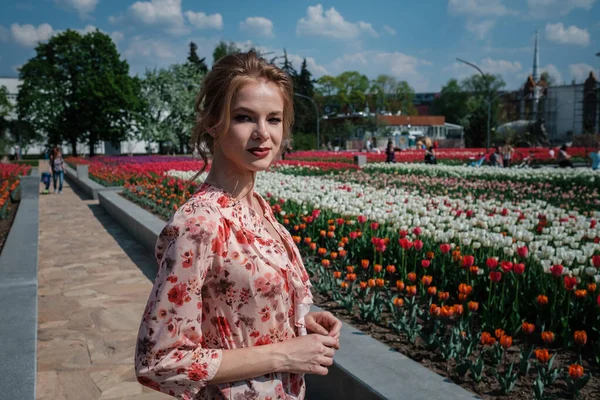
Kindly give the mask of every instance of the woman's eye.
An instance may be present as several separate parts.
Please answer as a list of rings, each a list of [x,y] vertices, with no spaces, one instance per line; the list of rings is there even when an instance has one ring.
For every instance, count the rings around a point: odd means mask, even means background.
[[[247,122],[251,121],[251,118],[249,116],[245,115],[239,115],[235,117],[235,120],[239,122]]]
[[[269,122],[273,124],[277,124],[281,123],[282,120],[279,118],[273,118],[269,119]]]

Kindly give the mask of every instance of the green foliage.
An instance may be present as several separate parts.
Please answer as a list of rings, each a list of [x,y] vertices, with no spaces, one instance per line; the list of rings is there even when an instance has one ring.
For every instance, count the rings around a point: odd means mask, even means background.
[[[213,52],[213,64],[225,56],[231,54],[235,54],[240,53],[240,50],[235,43],[231,42],[227,43],[221,40]]]
[[[485,146],[487,135],[487,100],[496,96],[497,91],[504,87],[505,83],[501,77],[493,75],[481,75],[477,74],[465,79],[460,83],[452,78],[442,89],[439,98],[434,101],[430,112],[435,115],[442,115],[446,117],[447,122],[462,125],[465,129],[465,140],[467,147],[480,147]],[[495,126],[498,113],[498,101],[492,103],[492,111],[491,126]]]
[[[20,69],[20,78],[23,82],[17,99],[19,119],[29,122],[35,131],[46,134],[51,144],[59,144],[65,141],[70,143],[73,154],[77,154],[77,142],[87,143],[90,148],[90,156],[94,154],[95,146],[101,141],[109,141],[115,144],[126,138],[131,129],[133,121],[130,112],[139,109],[139,81],[129,76],[129,68],[127,62],[121,59],[111,38],[98,30],[84,35],[72,30],[68,30],[35,47],[37,54]]]
[[[189,52],[187,60],[192,65],[196,66],[201,73],[205,74],[208,72],[208,68],[205,62],[205,58],[200,58],[197,53],[197,46],[194,42],[190,42],[189,47]]]
[[[0,86],[0,118],[4,118],[8,116],[12,110],[14,108],[13,107],[8,98],[8,89],[4,86]]]
[[[294,151],[299,150],[310,150],[316,148],[316,134],[308,133],[304,133],[294,132],[292,136],[293,141],[292,146]]]
[[[188,144],[190,135],[194,122],[194,103],[204,75],[196,65],[190,63],[173,65],[167,69],[153,70],[146,71],[141,91],[145,107],[140,123],[141,138],[148,141],[167,142],[175,143],[180,153],[184,153],[184,148]]]

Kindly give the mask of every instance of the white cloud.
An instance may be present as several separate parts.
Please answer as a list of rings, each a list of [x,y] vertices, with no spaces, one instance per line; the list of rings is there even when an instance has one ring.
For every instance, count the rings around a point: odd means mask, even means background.
[[[354,23],[345,20],[343,16],[333,7],[325,11],[322,5],[320,4],[314,6],[308,6],[306,16],[302,18],[298,21],[296,31],[298,35],[305,35],[322,36],[335,39],[355,39],[364,34],[376,37],[378,36],[371,24],[361,21]]]
[[[595,71],[593,67],[589,65],[582,63],[574,64],[569,65],[569,73],[577,82],[581,82],[588,78],[590,72]]]
[[[116,24],[131,21],[145,25],[150,26],[162,27],[168,33],[174,35],[182,35],[190,32],[185,23],[181,7],[181,0],[152,0],[150,1],[140,1],[136,2],[129,7],[125,15],[109,16],[109,23]]]
[[[249,17],[244,21],[240,22],[240,29],[245,32],[251,34],[259,36],[268,37],[274,37],[273,30],[273,22],[267,18],[261,17]]]
[[[396,30],[391,27],[387,25],[384,25],[383,28],[384,32],[385,32],[390,35],[396,35]]]
[[[329,74],[327,68],[321,65],[317,64],[314,58],[310,57],[306,57],[307,68],[311,73],[314,79],[324,75]],[[288,57],[289,61],[293,64],[294,67],[299,73],[304,57],[292,53],[288,53]]]
[[[115,44],[119,44],[124,38],[124,34],[122,32],[118,31],[114,31],[110,34],[111,38]]]
[[[475,22],[470,19],[467,23],[466,28],[467,30],[475,35],[480,40],[485,38],[489,32],[495,25],[495,20],[486,20],[479,22]]]
[[[453,15],[463,15],[485,17],[498,16],[502,16],[514,14],[514,11],[510,10],[504,5],[502,0],[448,0],[448,12]]]
[[[554,15],[566,15],[575,9],[579,9],[590,10],[595,2],[595,0],[527,0],[527,5],[532,16],[540,18],[547,18]]]
[[[550,76],[550,77],[554,79],[556,85],[564,83],[562,75],[556,66],[552,64],[550,64],[546,66],[541,68],[540,69],[541,72],[547,72]]]
[[[161,39],[147,38],[138,35],[131,39],[128,47],[123,54],[129,58],[140,57],[149,59],[153,59],[157,58],[163,60],[175,59],[176,55],[173,50],[173,44]]]
[[[46,23],[40,24],[37,28],[30,24],[20,25],[15,23],[11,25],[11,31],[13,39],[19,44],[26,47],[35,47],[38,42],[46,41],[56,33],[50,25]]]
[[[56,4],[66,9],[77,11],[80,17],[83,18],[87,17],[90,13],[94,11],[99,0],[55,0],[55,4]]]
[[[421,73],[419,69],[424,66],[431,66],[431,62],[398,52],[367,51],[351,54],[347,54],[336,59],[330,64],[328,69],[335,73],[339,73],[350,70],[357,70],[366,75],[373,78],[380,74],[387,74],[395,77],[401,80],[405,80],[418,91],[428,90],[429,82]]]
[[[556,43],[563,44],[579,45],[584,47],[589,45],[590,39],[589,33],[586,29],[582,29],[572,25],[565,29],[564,25],[562,23],[552,24],[548,23],[545,28],[546,38],[551,41]]]
[[[198,12],[196,13],[192,11],[186,11],[185,14],[192,25],[199,29],[216,29],[221,30],[223,27],[223,19],[221,14],[217,13],[210,15],[203,12]]]
[[[85,35],[86,34],[93,32],[97,29],[95,26],[91,25],[87,25],[83,30],[77,30],[81,33]]]
[[[5,26],[0,25],[0,41],[8,41],[10,37],[9,31],[4,27]]]

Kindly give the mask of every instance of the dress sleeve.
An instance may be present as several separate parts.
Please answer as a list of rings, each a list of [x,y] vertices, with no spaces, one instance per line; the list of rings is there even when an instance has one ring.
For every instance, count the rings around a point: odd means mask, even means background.
[[[182,211],[178,211],[170,222],[162,231],[156,244],[156,255],[159,265],[158,273],[143,316],[138,335],[135,358],[136,373],[138,382],[155,390],[166,393],[179,399],[190,400],[214,378],[222,359],[222,350],[203,348],[204,341],[201,329],[202,317],[202,286],[213,261],[213,241],[218,240],[214,223],[207,222],[205,218],[192,215],[184,215]]]

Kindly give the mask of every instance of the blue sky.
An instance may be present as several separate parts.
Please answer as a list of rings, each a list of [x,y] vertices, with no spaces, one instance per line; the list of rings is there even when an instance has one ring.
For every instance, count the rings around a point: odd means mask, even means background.
[[[336,75],[347,70],[356,70],[372,78],[380,74],[387,74],[408,82],[418,91],[437,91],[451,78],[464,78],[475,71],[456,61],[456,56],[477,63],[485,72],[501,74],[510,89],[518,89],[532,69],[534,33],[539,30],[540,66],[560,82],[583,81],[593,68],[598,76],[600,58],[594,55],[600,51],[600,0],[399,0],[329,1],[325,2],[296,0],[263,1],[233,0],[209,1],[171,0],[132,1],[126,0],[53,0],[19,1],[4,0],[0,17],[0,76],[17,76],[17,68],[33,55],[35,44],[69,28],[83,31],[98,28],[113,37],[121,54],[129,62],[132,73],[142,74],[146,68],[167,66],[185,60],[190,40],[198,43],[200,56],[212,61],[212,51],[220,40],[234,41],[244,48],[252,45],[275,55],[281,54],[284,46],[298,69],[303,58],[307,58],[309,68],[315,77],[327,74]]]

